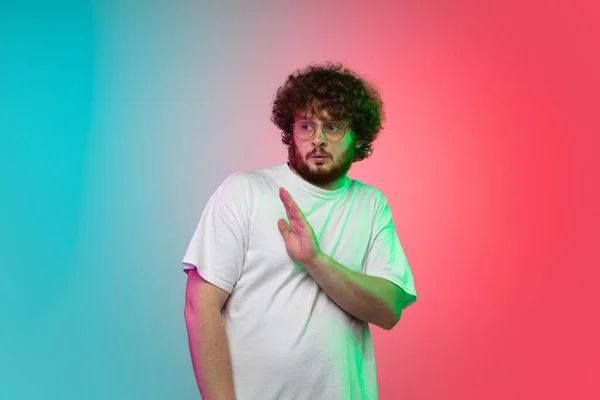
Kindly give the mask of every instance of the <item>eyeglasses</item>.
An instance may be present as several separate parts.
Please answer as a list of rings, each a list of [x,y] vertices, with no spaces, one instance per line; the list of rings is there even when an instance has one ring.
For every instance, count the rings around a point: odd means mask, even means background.
[[[296,137],[301,140],[307,140],[311,138],[317,130],[320,124],[321,126],[321,130],[330,141],[340,141],[348,130],[348,126],[341,122],[337,121],[328,121],[319,124],[309,120],[297,120],[293,126],[293,132]]]

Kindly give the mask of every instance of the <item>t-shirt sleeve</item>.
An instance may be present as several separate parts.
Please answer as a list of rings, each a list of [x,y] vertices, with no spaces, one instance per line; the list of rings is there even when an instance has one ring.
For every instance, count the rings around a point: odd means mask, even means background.
[[[248,178],[239,173],[230,176],[217,188],[208,201],[204,209],[183,259],[184,270],[196,268],[203,279],[224,290],[231,293],[241,274],[248,243]]]
[[[383,196],[383,200],[375,214],[373,234],[371,238],[365,259],[364,271],[366,275],[380,277],[392,282],[403,290],[407,295],[404,306],[405,308],[417,301],[417,295],[413,275],[395,229],[391,211],[386,199]]]

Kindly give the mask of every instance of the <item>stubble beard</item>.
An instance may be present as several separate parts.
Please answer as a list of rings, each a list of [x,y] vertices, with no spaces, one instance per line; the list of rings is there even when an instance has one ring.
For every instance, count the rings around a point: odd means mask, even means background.
[[[327,160],[324,164],[314,167],[308,164],[314,162],[303,157],[293,143],[288,147],[288,163],[300,176],[310,183],[318,185],[324,185],[329,184],[338,180],[346,175],[350,169],[356,153],[356,149],[353,144],[340,156],[338,162],[331,159]]]

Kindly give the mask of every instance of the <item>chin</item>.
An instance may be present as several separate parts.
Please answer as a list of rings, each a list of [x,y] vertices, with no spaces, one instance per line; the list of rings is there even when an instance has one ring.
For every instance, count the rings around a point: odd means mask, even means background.
[[[324,168],[328,168],[328,169],[332,167],[332,164],[329,162],[318,164],[320,163],[312,162],[312,161],[307,164],[307,165],[311,166],[314,168],[318,168],[322,169]]]

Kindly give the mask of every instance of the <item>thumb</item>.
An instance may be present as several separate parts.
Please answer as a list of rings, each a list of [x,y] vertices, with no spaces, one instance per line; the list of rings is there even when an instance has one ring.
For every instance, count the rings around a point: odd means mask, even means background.
[[[284,238],[285,240],[289,234],[289,230],[287,222],[283,219],[279,219],[278,222],[278,227],[280,232]]]

